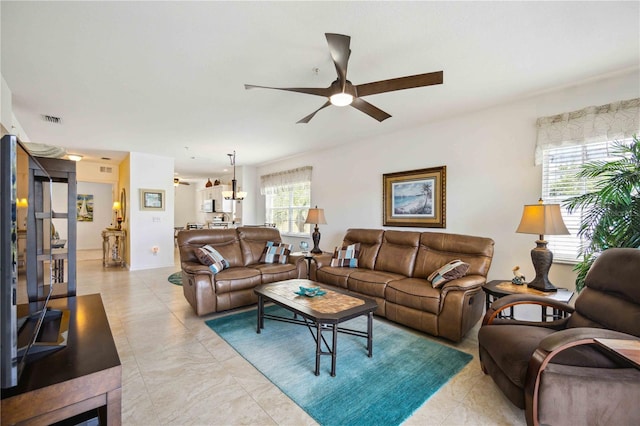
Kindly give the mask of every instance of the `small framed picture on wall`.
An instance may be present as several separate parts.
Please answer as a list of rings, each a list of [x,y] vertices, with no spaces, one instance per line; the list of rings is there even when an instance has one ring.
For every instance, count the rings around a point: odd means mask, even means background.
[[[161,211],[165,210],[165,190],[145,189],[140,189],[140,210]]]

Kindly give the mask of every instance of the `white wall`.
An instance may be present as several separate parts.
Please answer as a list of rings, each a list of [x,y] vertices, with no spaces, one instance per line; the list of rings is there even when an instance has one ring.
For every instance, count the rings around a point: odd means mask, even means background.
[[[2,76],[0,74],[0,123],[7,131],[7,132],[11,133],[12,121],[12,94],[7,84]]]
[[[329,251],[340,244],[346,228],[382,228],[382,174],[447,165],[446,204],[446,229],[406,228],[385,228],[466,234],[489,237],[495,240],[495,253],[488,279],[511,278],[513,265],[519,265],[524,275],[531,278],[535,276],[529,253],[535,245],[536,236],[515,233],[525,203],[536,203],[541,193],[541,166],[534,166],[534,150],[536,138],[536,118],[640,96],[640,75],[636,70],[607,79],[570,87],[499,106],[356,143],[269,164],[257,170],[256,180],[263,174],[309,165],[313,166],[312,204],[325,209],[327,224],[320,226],[322,250]],[[556,286],[573,288],[575,277],[570,266],[556,264],[551,268],[550,279]],[[259,217],[264,217],[264,203],[262,199],[258,204]],[[298,239],[289,241],[298,244]]]
[[[248,195],[243,201],[237,202],[236,215],[243,225],[260,225],[264,223],[264,214],[258,217],[257,212],[258,200],[262,201],[262,211],[264,211],[264,205],[263,198],[254,196],[248,194],[259,194],[260,189],[258,182],[259,177],[257,176],[255,167],[245,166],[237,168],[238,178],[237,176],[239,190],[246,191]]]
[[[165,267],[170,267],[174,265],[174,250],[173,246],[174,230],[174,203],[175,198],[173,182],[174,172],[174,159],[155,155],[132,152],[128,158],[129,168],[128,191],[128,216],[129,266],[130,270],[135,270]],[[144,211],[140,209],[139,189],[156,189],[165,191],[165,209],[161,211]],[[154,254],[152,248],[158,246],[158,252]]]
[[[93,218],[93,222],[77,222],[77,250],[98,249],[102,249],[102,231],[107,228],[113,226],[113,220],[114,216],[112,208],[113,203],[112,194],[113,189],[111,184],[99,183],[77,182],[77,194],[92,194],[94,197]],[[75,214],[75,212],[70,213]]]

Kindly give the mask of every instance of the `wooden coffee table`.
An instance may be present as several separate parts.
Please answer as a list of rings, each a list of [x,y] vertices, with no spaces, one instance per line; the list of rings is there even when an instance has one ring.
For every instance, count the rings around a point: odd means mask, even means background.
[[[335,376],[338,332],[367,338],[367,345],[368,357],[372,357],[373,335],[373,312],[377,307],[377,303],[372,299],[351,295],[337,289],[328,289],[320,283],[304,279],[293,279],[258,286],[253,290],[258,296],[257,331],[258,335],[264,327],[264,318],[307,326],[311,332],[316,344],[316,355],[315,376],[320,375],[320,356],[325,355],[332,355],[331,376]],[[337,325],[362,315],[367,315],[367,332],[339,327]],[[274,303],[293,313],[294,318],[265,314],[264,309],[265,301]],[[295,294],[300,286],[307,287],[321,287],[327,294],[320,296],[308,297]],[[332,342],[331,347],[321,332],[326,330],[330,330],[332,334]]]

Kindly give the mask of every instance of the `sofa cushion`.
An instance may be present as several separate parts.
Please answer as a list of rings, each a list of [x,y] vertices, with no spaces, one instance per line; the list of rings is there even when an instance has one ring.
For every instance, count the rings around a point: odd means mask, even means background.
[[[449,262],[439,268],[426,278],[432,283],[432,288],[440,288],[447,282],[465,276],[469,268],[469,264],[457,259]]]
[[[181,262],[200,262],[196,254],[197,250],[205,245],[208,245],[216,249],[229,263],[231,267],[244,265],[242,253],[240,248],[238,236],[235,229],[202,229],[198,230],[189,230],[178,233],[178,244]],[[264,242],[261,243],[260,251],[264,246]]]
[[[210,271],[215,274],[230,266],[228,261],[215,249],[209,245],[205,245],[195,251],[196,255],[201,263],[209,267]]]
[[[330,266],[335,267],[343,267],[358,268],[358,258],[360,247],[360,243],[356,243],[347,246],[343,246],[341,249],[335,248],[333,256],[331,262]]]
[[[501,367],[505,376],[515,385],[519,388],[523,389],[526,377],[526,373],[528,368],[528,363],[533,353],[542,339],[555,331],[549,328],[514,325],[505,326],[501,325],[488,325],[480,328],[478,336],[479,344],[488,354],[497,365]],[[507,341],[513,342],[507,346],[502,343]],[[515,340],[512,336],[518,336]]]
[[[265,245],[268,241],[279,243],[281,242],[281,237],[279,232],[276,228],[258,227],[237,227],[237,233],[240,243],[240,248],[242,253],[243,265],[246,266],[259,263],[263,253]]]
[[[480,275],[486,277],[492,260],[494,248],[494,240],[487,238],[464,235],[433,232],[423,232],[420,237],[420,245],[417,255],[413,277],[427,277],[438,268],[448,262],[455,259],[459,259],[469,264],[470,266],[468,274]]]
[[[326,284],[346,289],[347,287],[347,282],[349,275],[361,269],[355,268],[334,267],[328,266],[324,266],[316,271],[316,281]]]
[[[375,262],[375,270],[395,273],[400,274],[406,277],[411,277],[413,273],[414,267],[420,239],[420,233],[407,231],[391,231],[385,231],[381,246]]]
[[[262,255],[260,259],[260,263],[264,263],[271,264],[273,263],[286,264],[288,260],[288,257],[291,251],[292,245],[284,243],[275,243],[271,241],[267,241],[265,245]]]
[[[261,274],[259,270],[253,268],[243,267],[231,267],[233,268],[226,269],[215,275],[214,275],[212,279],[216,294],[232,292],[249,289],[253,289],[257,285],[261,284]]]
[[[374,269],[377,255],[381,245],[385,230],[367,229],[348,229],[343,240],[342,246],[346,246],[357,243],[360,243],[360,247],[358,259],[359,268]]]
[[[385,298],[388,302],[414,309],[439,315],[441,302],[441,291],[433,288],[427,280],[418,278],[408,278],[394,281],[388,282],[385,292]]]
[[[283,264],[275,263],[273,264],[260,264],[250,265],[251,268],[254,268],[260,271],[262,278],[261,282],[264,284],[279,281],[298,278],[298,270],[296,265],[289,263]]]
[[[407,278],[401,275],[387,272],[359,269],[349,275],[347,282],[347,288],[350,290],[364,295],[384,298],[386,285],[391,281]]]

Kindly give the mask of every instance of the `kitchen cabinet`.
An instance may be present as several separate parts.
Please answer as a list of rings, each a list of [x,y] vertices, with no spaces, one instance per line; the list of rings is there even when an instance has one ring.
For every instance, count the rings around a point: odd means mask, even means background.
[[[198,203],[199,201],[199,211],[204,213],[205,209],[203,207],[205,200],[215,200],[215,212],[223,212],[228,213],[232,212],[232,200],[225,200],[221,193],[224,191],[232,190],[230,185],[216,185],[199,191]]]

